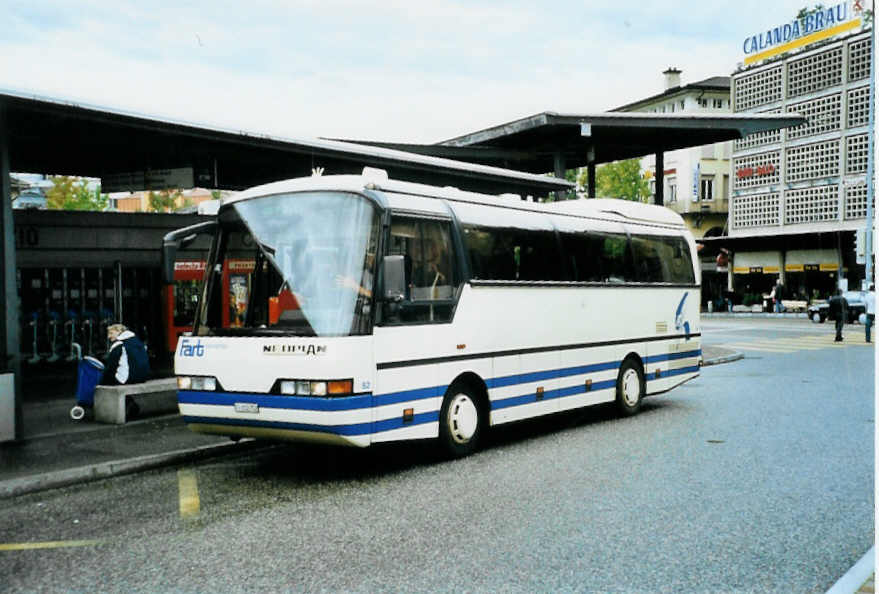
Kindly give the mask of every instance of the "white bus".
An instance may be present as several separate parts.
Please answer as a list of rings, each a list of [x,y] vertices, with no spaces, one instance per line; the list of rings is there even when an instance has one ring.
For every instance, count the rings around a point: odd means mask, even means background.
[[[490,426],[612,401],[624,416],[638,412],[643,397],[666,391],[698,376],[701,362],[699,302],[700,276],[694,240],[678,215],[665,208],[619,200],[596,199],[541,203],[389,180],[385,176],[314,176],[255,187],[223,202],[215,220],[171,233],[165,239],[165,266],[173,265],[175,251],[198,232],[214,234],[193,332],[179,339],[175,357],[180,412],[192,431],[232,436],[311,441],[362,446],[394,440],[433,438],[452,456],[471,453]]]

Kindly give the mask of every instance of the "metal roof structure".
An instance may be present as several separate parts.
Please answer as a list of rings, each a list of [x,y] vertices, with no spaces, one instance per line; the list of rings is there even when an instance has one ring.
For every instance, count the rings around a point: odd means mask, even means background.
[[[539,196],[573,187],[569,182],[545,176],[382,148],[321,139],[290,139],[175,121],[0,89],[0,109],[4,110],[6,123],[5,141],[10,148],[9,170],[97,177],[143,171],[193,167],[198,186],[241,189],[273,181],[311,175],[313,168],[322,168],[326,174],[356,174],[366,166],[385,169],[392,178],[440,186],[451,185],[462,189],[492,193],[508,192]]]
[[[537,114],[450,139],[433,145],[353,141],[360,143],[455,159],[465,159],[471,162],[501,166],[529,172],[559,172],[559,161],[568,169],[632,158],[684,148],[738,139],[750,134],[803,124],[805,118],[797,114],[698,114],[686,113],[672,114],[609,112],[586,114],[562,114],[551,111]]]

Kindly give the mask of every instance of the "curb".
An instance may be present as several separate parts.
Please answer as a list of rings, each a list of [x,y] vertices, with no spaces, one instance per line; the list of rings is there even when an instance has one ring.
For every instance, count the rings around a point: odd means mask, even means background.
[[[744,354],[740,352],[735,352],[731,354],[703,361],[703,367],[708,366],[722,364],[740,360],[744,358]]]
[[[875,546],[869,549],[858,562],[829,589],[826,594],[842,594],[857,593],[874,572],[875,558]]]
[[[107,462],[12,479],[0,482],[0,499],[78,484],[192,461],[227,455],[247,452],[273,446],[272,442],[261,442],[248,438],[241,441],[200,446],[194,448]]]

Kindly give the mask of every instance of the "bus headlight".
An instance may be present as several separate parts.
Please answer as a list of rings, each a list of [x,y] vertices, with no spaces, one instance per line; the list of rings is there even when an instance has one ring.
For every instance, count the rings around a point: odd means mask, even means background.
[[[303,380],[279,379],[273,388],[271,392],[275,394],[295,396],[330,397],[348,396],[353,394],[353,379],[339,380]]]
[[[178,376],[177,379],[178,390],[216,391],[217,387],[217,381],[215,377],[187,376]]]

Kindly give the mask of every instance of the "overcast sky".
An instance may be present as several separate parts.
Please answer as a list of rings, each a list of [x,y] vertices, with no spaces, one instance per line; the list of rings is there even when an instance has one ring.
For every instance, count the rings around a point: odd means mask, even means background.
[[[731,73],[742,59],[744,38],[793,19],[805,0],[764,0],[655,2],[623,0],[544,2],[518,0],[453,2],[323,0],[178,2],[138,1],[2,0],[4,21],[0,35],[0,89],[22,91],[147,115],[292,138],[326,137],[417,142],[435,142],[540,112],[588,113],[608,110],[664,90],[661,72],[671,65],[681,69],[683,84]]]

